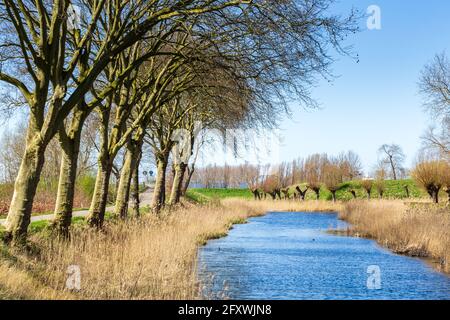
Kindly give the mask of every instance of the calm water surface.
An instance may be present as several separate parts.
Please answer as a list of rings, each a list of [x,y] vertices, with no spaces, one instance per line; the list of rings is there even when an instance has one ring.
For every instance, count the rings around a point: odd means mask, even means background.
[[[346,228],[346,223],[337,219],[337,214],[278,212],[250,219],[249,223],[235,226],[225,238],[211,241],[204,247],[200,249],[199,260],[199,274],[209,288],[203,293],[210,298],[253,299],[450,299],[450,277],[436,271],[422,260],[394,254],[376,244],[373,240],[350,237],[336,236],[326,233],[327,229]],[[368,289],[367,281],[371,274],[367,273],[368,266],[378,265],[380,272],[380,289]]]

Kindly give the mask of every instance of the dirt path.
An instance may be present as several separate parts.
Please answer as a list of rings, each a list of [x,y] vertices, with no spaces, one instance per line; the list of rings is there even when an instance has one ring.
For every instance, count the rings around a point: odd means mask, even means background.
[[[144,206],[150,205],[152,196],[153,188],[154,187],[151,187],[146,190],[140,194],[140,203],[141,207],[146,207]],[[31,222],[46,220],[51,220],[54,218],[54,214],[48,214],[44,215],[36,215],[31,217]],[[77,211],[73,211],[73,217],[83,217],[88,215],[89,210],[81,210]],[[110,206],[106,208],[106,211],[112,211],[114,210],[114,206]],[[0,219],[0,225],[4,224],[6,221],[6,219]]]

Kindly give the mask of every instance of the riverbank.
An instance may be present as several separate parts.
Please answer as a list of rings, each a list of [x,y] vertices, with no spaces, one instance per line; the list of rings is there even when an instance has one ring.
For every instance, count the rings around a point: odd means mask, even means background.
[[[187,203],[180,207],[162,213],[160,217],[148,214],[139,219],[125,223],[113,219],[107,222],[102,232],[97,232],[88,228],[84,223],[77,224],[73,229],[70,241],[64,243],[49,237],[47,228],[30,235],[30,249],[28,252],[12,250],[2,246],[0,256],[0,299],[198,299],[201,285],[196,276],[197,249],[209,240],[225,236],[234,223],[244,223],[248,217],[261,215],[271,210],[284,211],[332,211],[334,205],[329,202],[323,202],[251,201],[227,199],[220,203],[210,203],[203,206]],[[80,270],[80,291],[68,290],[66,284],[70,270]]]
[[[440,271],[450,273],[450,206],[443,204],[437,205],[426,202],[405,202],[398,200],[388,200],[382,201],[374,200],[372,201],[353,201],[343,204],[343,209],[339,211],[339,218],[348,222],[352,225],[349,231],[350,235],[356,235],[373,239],[383,246],[396,253],[415,257],[428,258],[432,260],[434,265]]]
[[[407,210],[408,206],[399,201],[358,201],[345,203],[325,201],[258,201],[238,199],[225,199],[219,202],[214,201],[203,205],[186,203],[182,206],[165,211],[158,217],[148,214],[139,219],[124,223],[118,220],[108,220],[102,232],[91,230],[83,223],[76,224],[73,229],[70,242],[60,242],[49,236],[46,228],[30,235],[30,250],[26,252],[0,247],[0,299],[199,299],[202,285],[198,280],[196,271],[198,248],[209,240],[226,236],[233,224],[245,223],[247,218],[274,211],[339,212],[341,218],[352,224],[351,233],[373,238],[395,252],[413,255],[417,252],[444,261],[443,265],[448,270],[450,220],[444,211],[431,214],[421,209],[428,208],[428,204],[418,206],[416,211]],[[67,290],[66,283],[73,266],[80,271],[80,290]]]

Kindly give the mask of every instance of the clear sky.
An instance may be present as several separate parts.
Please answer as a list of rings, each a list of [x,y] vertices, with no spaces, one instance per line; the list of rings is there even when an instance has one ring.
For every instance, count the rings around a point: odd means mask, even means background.
[[[343,150],[354,149],[361,157],[367,171],[376,163],[377,149],[382,143],[395,143],[400,145],[407,156],[406,166],[410,166],[415,157],[420,146],[420,137],[431,121],[421,108],[422,98],[418,92],[418,81],[421,70],[436,54],[446,50],[450,55],[450,1],[444,0],[421,1],[417,0],[396,0],[350,1],[342,0],[338,5],[338,10],[345,10],[353,5],[365,11],[369,5],[378,5],[381,10],[381,30],[367,30],[365,19],[362,23],[363,31],[350,39],[354,52],[359,55],[359,64],[350,58],[342,57],[333,65],[333,72],[340,76],[331,84],[326,81],[319,81],[318,85],[313,91],[313,96],[320,102],[321,110],[306,111],[293,104],[294,113],[292,119],[285,120],[282,124],[283,143],[280,153],[282,159],[287,160],[317,152],[338,153]]]

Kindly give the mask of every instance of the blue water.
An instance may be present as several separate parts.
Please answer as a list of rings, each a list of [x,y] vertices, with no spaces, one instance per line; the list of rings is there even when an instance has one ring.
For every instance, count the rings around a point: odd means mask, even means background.
[[[328,213],[309,213],[277,212],[249,219],[249,223],[234,226],[227,237],[211,241],[199,251],[199,276],[205,284],[204,296],[210,298],[251,299],[450,299],[450,277],[436,271],[422,260],[394,254],[376,244],[373,240],[360,238],[330,235],[326,230],[346,227],[346,223],[337,219],[337,215]]]

